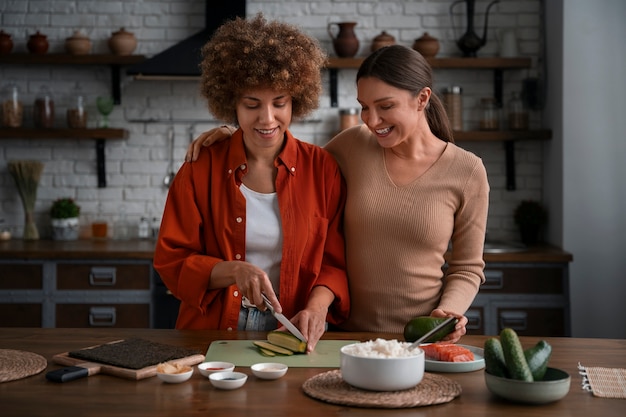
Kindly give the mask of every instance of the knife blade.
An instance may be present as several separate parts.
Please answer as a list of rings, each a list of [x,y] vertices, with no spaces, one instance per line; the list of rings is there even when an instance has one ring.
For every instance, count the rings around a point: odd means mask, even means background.
[[[283,325],[284,325],[287,330],[303,342],[308,343],[307,340],[294,324],[290,322],[288,318],[282,314],[275,311],[271,303],[267,297],[263,293],[262,295],[263,299],[266,306],[278,321]]]

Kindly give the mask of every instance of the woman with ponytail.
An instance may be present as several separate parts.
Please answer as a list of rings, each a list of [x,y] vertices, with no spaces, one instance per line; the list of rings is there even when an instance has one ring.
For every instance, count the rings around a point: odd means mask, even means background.
[[[489,196],[489,186],[485,168],[480,158],[454,144],[453,136],[444,107],[433,91],[431,67],[419,53],[407,47],[396,45],[379,49],[366,58],[357,72],[357,99],[361,106],[362,125],[346,129],[324,146],[337,160],[347,186],[347,198],[344,217],[347,268],[351,300],[351,316],[339,326],[341,330],[402,333],[405,325],[412,317],[428,315],[438,317],[454,316],[459,319],[454,332],[445,337],[447,341],[456,342],[465,334],[467,319],[464,315],[474,299],[484,279],[483,247],[485,236]],[[188,160],[194,160],[203,145],[224,136],[223,130],[204,133],[188,149]]]

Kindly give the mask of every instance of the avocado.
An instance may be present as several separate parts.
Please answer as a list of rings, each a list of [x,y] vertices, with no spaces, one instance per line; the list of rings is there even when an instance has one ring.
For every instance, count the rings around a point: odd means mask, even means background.
[[[446,320],[448,319],[428,316],[419,316],[412,319],[405,325],[404,332],[404,337],[407,342],[413,342],[415,341],[427,333]],[[455,320],[424,341],[424,343],[432,343],[440,340],[454,330],[457,320]]]

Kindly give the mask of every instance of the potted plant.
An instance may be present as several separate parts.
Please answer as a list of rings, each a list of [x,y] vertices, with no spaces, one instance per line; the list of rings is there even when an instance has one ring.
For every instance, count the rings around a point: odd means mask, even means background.
[[[52,205],[50,211],[52,230],[52,238],[55,240],[75,240],[78,238],[79,230],[79,222],[80,206],[78,206],[72,198],[65,197],[55,200]]]
[[[541,203],[533,200],[524,200],[517,206],[514,212],[514,222],[519,226],[521,241],[527,245],[533,245],[539,242],[540,240],[541,233],[547,221],[547,211]]]

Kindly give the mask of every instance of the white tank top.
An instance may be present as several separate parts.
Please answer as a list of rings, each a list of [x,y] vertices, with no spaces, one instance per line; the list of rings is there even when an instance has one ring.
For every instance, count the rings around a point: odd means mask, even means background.
[[[279,289],[280,267],[282,256],[282,228],[276,192],[270,193],[260,193],[250,189],[242,183],[240,189],[246,200],[246,261],[264,270],[270,279],[275,292],[278,296]]]

